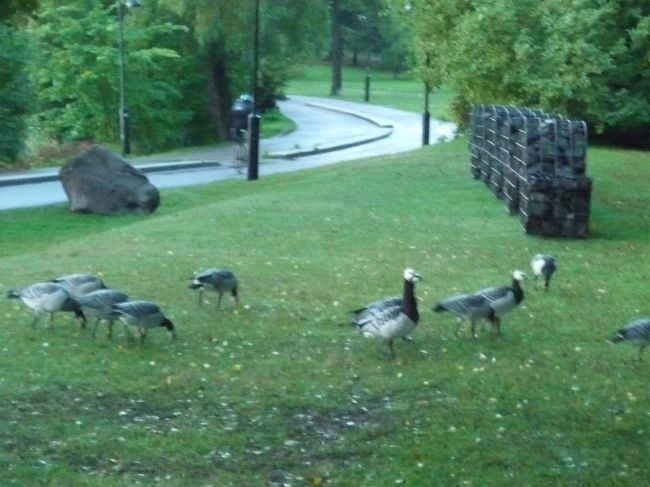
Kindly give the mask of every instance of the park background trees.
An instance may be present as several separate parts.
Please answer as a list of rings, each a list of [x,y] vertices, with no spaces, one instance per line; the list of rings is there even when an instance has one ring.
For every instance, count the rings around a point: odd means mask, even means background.
[[[642,0],[603,2],[592,0],[496,0],[492,2],[416,0],[261,0],[259,103],[265,109],[272,107],[291,77],[307,62],[330,62],[332,67],[331,95],[339,95],[345,86],[341,68],[346,63],[396,72],[412,69],[413,75],[434,88],[444,86],[454,92],[453,117],[463,126],[472,103],[491,103],[525,105],[586,120],[595,131],[631,145],[641,145],[650,131],[650,4]],[[0,5],[0,161],[8,161],[47,145],[62,146],[82,139],[110,143],[118,140],[117,0],[7,0]],[[232,99],[251,90],[254,0],[143,0],[140,8],[130,9],[124,18],[127,60],[127,92],[135,154],[220,141],[227,136]]]

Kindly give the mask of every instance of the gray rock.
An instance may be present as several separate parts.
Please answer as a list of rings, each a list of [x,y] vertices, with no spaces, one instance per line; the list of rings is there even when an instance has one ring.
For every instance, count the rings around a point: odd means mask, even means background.
[[[129,213],[140,214],[149,214],[155,211],[161,201],[158,189],[150,183],[144,173],[130,165],[118,155],[98,145],[95,145],[86,151],[68,160],[60,169],[59,177],[69,201],[71,211],[107,215],[116,215]]]

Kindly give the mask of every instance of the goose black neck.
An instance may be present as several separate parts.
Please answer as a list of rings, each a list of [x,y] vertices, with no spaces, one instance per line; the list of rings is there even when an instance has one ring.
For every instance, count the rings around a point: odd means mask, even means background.
[[[415,283],[404,279],[404,285],[402,305],[402,309],[403,313],[407,316],[414,322],[419,322],[419,315],[417,307],[417,303],[414,292]]]
[[[524,293],[519,281],[519,280],[513,278],[512,285],[512,289],[515,297],[515,301],[518,305],[524,298]]]

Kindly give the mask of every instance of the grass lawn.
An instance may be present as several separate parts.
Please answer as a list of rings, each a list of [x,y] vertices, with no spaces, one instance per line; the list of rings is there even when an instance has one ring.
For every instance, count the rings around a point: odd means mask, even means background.
[[[365,76],[370,73],[370,103],[418,113],[422,113],[424,109],[424,87],[422,83],[413,79],[411,73],[404,73],[396,75],[383,71],[369,71],[365,69],[346,66],[343,70],[343,86],[341,94],[335,98],[356,102],[364,102]],[[310,65],[304,67],[301,74],[295,77],[285,91],[289,94],[322,97],[330,97],[329,85],[325,80],[331,80],[331,65]],[[449,105],[453,93],[447,87],[434,90],[430,95],[429,108],[432,118],[448,121],[452,120]]]
[[[0,300],[0,462],[4,485],[251,485],[643,485],[650,475],[648,362],[633,366],[636,349],[608,344],[607,339],[622,324],[649,312],[646,269],[650,251],[649,153],[592,147],[588,172],[595,179],[591,239],[559,240],[528,236],[482,184],[470,178],[466,138],[409,153],[264,178],[256,182],[236,181],[162,191],[162,205],[153,216],[113,218],[70,214],[64,206],[0,212],[0,292],[70,272],[92,272],[133,297],[157,301],[177,326],[179,339],[171,344],[162,329],[151,331],[143,348],[127,340],[118,326],[111,342],[101,328],[95,340],[76,326],[72,316],[58,315],[54,329],[29,326],[31,315],[19,301]],[[503,336],[454,337],[454,319],[429,310],[440,297],[509,282],[513,268],[528,270],[528,260],[539,250],[557,255],[561,266],[547,294],[527,284],[524,304],[503,319]],[[406,265],[419,269],[424,278],[417,288],[422,318],[412,343],[396,343],[397,360],[389,362],[383,342],[361,337],[345,324],[346,310],[401,291],[401,273]],[[188,285],[192,272],[212,266],[230,266],[241,280],[241,308],[224,297],[224,310],[215,310],[215,299],[201,309]]]

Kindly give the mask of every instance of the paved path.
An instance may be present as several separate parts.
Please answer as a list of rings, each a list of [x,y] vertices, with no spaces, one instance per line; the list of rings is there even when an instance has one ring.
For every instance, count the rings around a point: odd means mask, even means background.
[[[415,149],[421,146],[422,117],[414,113],[366,104],[349,102],[333,99],[292,96],[287,100],[279,103],[280,110],[297,124],[297,129],[289,134],[262,140],[260,146],[261,158],[259,176],[310,168],[334,163],[379,155],[392,154]],[[160,188],[192,185],[227,179],[246,178],[231,167],[232,147],[226,144],[216,147],[133,158],[128,161],[145,172],[152,183]],[[48,205],[68,201],[58,179],[58,168],[46,168],[29,171],[0,174],[0,209]],[[431,120],[430,142],[453,137],[455,128],[453,124]]]

